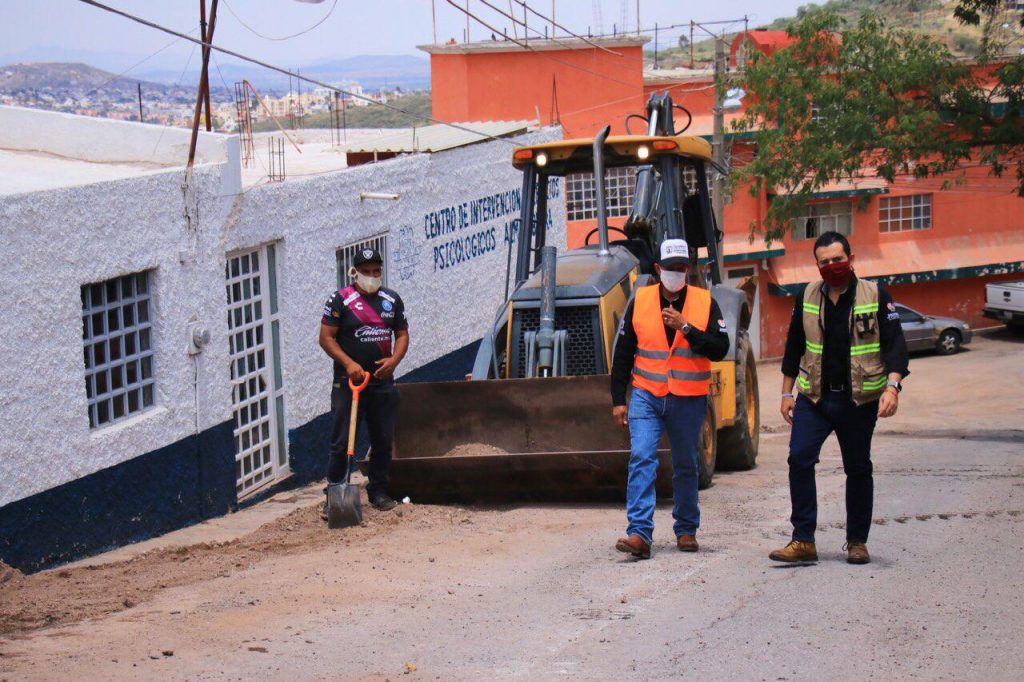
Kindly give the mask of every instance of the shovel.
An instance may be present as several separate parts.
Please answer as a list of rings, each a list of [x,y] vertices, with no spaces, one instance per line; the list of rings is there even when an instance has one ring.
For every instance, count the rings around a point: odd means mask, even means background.
[[[370,372],[364,372],[364,379],[358,386],[349,379],[349,386],[352,392],[352,400],[347,452],[348,462],[345,482],[327,485],[328,509],[328,526],[332,529],[360,525],[362,521],[362,513],[359,487],[350,483],[350,477],[354,462],[354,454],[359,398],[360,394],[367,385],[370,379]]]

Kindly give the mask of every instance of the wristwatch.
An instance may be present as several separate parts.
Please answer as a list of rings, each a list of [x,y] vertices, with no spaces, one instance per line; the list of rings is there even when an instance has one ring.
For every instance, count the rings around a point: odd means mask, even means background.
[[[903,388],[901,382],[897,381],[888,381],[886,388],[892,387],[896,389],[898,394],[902,392]]]
[[[692,325],[688,322],[684,322],[680,330],[684,336],[688,334],[692,328]]]

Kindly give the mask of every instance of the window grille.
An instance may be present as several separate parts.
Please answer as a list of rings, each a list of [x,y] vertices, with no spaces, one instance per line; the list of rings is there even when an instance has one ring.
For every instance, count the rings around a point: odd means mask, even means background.
[[[698,194],[698,189],[696,169],[692,166],[684,165],[681,168],[682,179],[687,196]],[[709,204],[714,205],[714,187],[717,174],[710,166],[707,169],[708,197]]]
[[[364,249],[376,249],[380,254],[383,260],[382,286],[387,286],[388,264],[387,245],[387,235],[380,235],[365,240],[347,245],[338,249],[336,253],[337,264],[338,284],[339,289],[344,287],[351,283],[351,279],[348,274],[350,270],[354,265],[354,259],[357,253]]]
[[[821,111],[821,107],[817,102],[812,102],[810,109],[810,120],[813,122],[821,122],[823,118]]]
[[[154,406],[155,402],[154,355],[152,339],[150,281],[148,271],[81,286],[85,380],[90,428],[98,428],[124,419]]]
[[[815,239],[823,233],[829,231],[834,231],[847,236],[852,233],[852,221],[853,207],[851,202],[832,202],[834,203],[812,204],[807,206],[804,215],[798,217],[794,220],[793,235],[794,239]]]
[[[566,178],[567,220],[572,221],[590,220],[597,218],[597,199],[596,186],[593,173],[588,172],[570,173]],[[605,169],[606,210],[608,218],[628,216],[632,206],[636,185],[636,167],[628,166],[626,167],[614,167]]]
[[[887,197],[881,198],[879,212],[880,232],[898,232],[931,228],[932,198],[930,194],[919,195]]]

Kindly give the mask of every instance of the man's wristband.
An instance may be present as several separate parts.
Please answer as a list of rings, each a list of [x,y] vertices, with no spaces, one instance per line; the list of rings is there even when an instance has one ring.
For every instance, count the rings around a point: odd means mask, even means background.
[[[794,399],[796,398],[796,394],[797,393],[794,392],[790,393],[782,393],[780,398],[784,399],[789,398]]]

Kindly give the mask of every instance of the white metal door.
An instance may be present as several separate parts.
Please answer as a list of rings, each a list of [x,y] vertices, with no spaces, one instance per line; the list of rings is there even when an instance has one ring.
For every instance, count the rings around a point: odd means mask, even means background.
[[[276,293],[273,252],[268,259],[269,246],[230,256],[226,266],[226,280],[234,426],[237,496],[241,498],[274,481],[285,465],[281,439],[283,410],[276,409],[281,399],[280,373],[276,367],[275,337]]]

